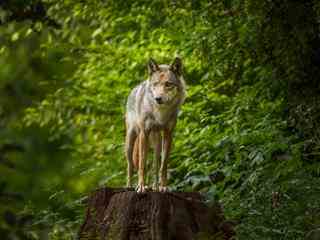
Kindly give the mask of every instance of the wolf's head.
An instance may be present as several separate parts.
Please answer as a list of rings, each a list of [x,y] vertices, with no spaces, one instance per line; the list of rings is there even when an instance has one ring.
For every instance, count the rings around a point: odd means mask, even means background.
[[[185,84],[182,75],[182,62],[180,58],[176,57],[171,65],[159,65],[152,59],[150,59],[148,64],[149,76],[148,84],[150,88],[153,99],[157,105],[164,105],[169,104],[177,100],[183,101],[185,93]]]

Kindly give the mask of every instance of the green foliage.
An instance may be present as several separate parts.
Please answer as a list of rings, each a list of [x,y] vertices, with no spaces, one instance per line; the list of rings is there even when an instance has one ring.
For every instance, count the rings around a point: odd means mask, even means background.
[[[161,1],[66,1],[46,0],[47,17],[8,23],[0,28],[1,35],[0,60],[2,67],[0,71],[0,125],[0,215],[0,235],[12,239],[70,239],[74,237],[83,218],[82,199],[88,192],[99,186],[123,186],[125,182],[125,162],[123,148],[125,130],[124,121],[125,102],[130,89],[147,77],[146,62],[150,56],[166,64],[177,54],[183,58],[187,88],[187,99],[180,114],[169,165],[170,185],[172,189],[203,192],[210,199],[222,201],[227,216],[238,222],[237,231],[238,239],[304,239],[307,233],[320,227],[319,217],[320,201],[319,176],[320,172],[319,157],[320,142],[319,121],[319,103],[317,79],[319,56],[319,4],[315,2],[281,1]],[[7,19],[15,12],[17,2],[0,10],[0,15]],[[224,176],[220,182],[213,183],[210,177],[219,171]],[[56,28],[49,19],[54,19],[62,28]],[[14,199],[6,206],[6,197]]]

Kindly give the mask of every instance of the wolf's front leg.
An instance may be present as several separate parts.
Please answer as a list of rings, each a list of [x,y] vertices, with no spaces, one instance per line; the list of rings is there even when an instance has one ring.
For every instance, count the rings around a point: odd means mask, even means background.
[[[164,191],[163,192],[167,191],[167,164],[169,156],[171,150],[172,138],[172,130],[171,130],[165,129],[167,130],[164,130],[163,138],[162,151],[162,158],[160,172],[160,191]]]
[[[125,148],[127,161],[127,187],[131,188],[132,186],[133,165],[133,151],[134,143],[136,139],[137,136],[133,129],[129,129],[128,127],[127,131],[126,136]]]
[[[159,191],[159,164],[161,160],[161,149],[162,145],[161,140],[161,136],[160,132],[156,132],[155,134],[154,132],[154,172],[155,178],[154,176],[153,190],[155,191]]]
[[[147,158],[148,146],[148,134],[146,131],[142,130],[139,135],[139,155],[140,157],[139,162],[138,181],[137,192],[145,192],[144,178],[145,172],[144,174],[145,166],[145,162]]]

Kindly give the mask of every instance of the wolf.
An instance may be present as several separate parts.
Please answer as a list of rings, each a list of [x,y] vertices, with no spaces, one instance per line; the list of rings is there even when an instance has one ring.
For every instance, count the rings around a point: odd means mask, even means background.
[[[154,151],[154,159],[155,181],[153,187],[155,191],[167,191],[167,164],[171,148],[173,135],[173,131],[176,125],[179,110],[185,99],[186,93],[186,87],[184,79],[182,75],[182,62],[180,58],[176,57],[171,65],[159,64],[151,58],[148,63],[148,79],[144,81],[134,88],[128,96],[126,108],[126,135],[125,148],[127,163],[127,186],[132,187],[133,166],[138,169],[138,179],[137,192],[146,192],[145,179],[145,163],[147,159],[148,150],[152,147]],[[160,187],[159,184],[159,164],[161,161],[160,172]]]

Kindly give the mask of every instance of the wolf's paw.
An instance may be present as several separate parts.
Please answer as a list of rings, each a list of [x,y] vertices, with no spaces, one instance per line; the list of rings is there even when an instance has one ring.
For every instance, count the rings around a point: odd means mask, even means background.
[[[159,189],[160,192],[168,192],[169,190],[167,186],[160,186]]]
[[[142,185],[144,184],[140,184],[136,187],[136,191],[139,193],[147,192],[146,191],[146,186]]]

